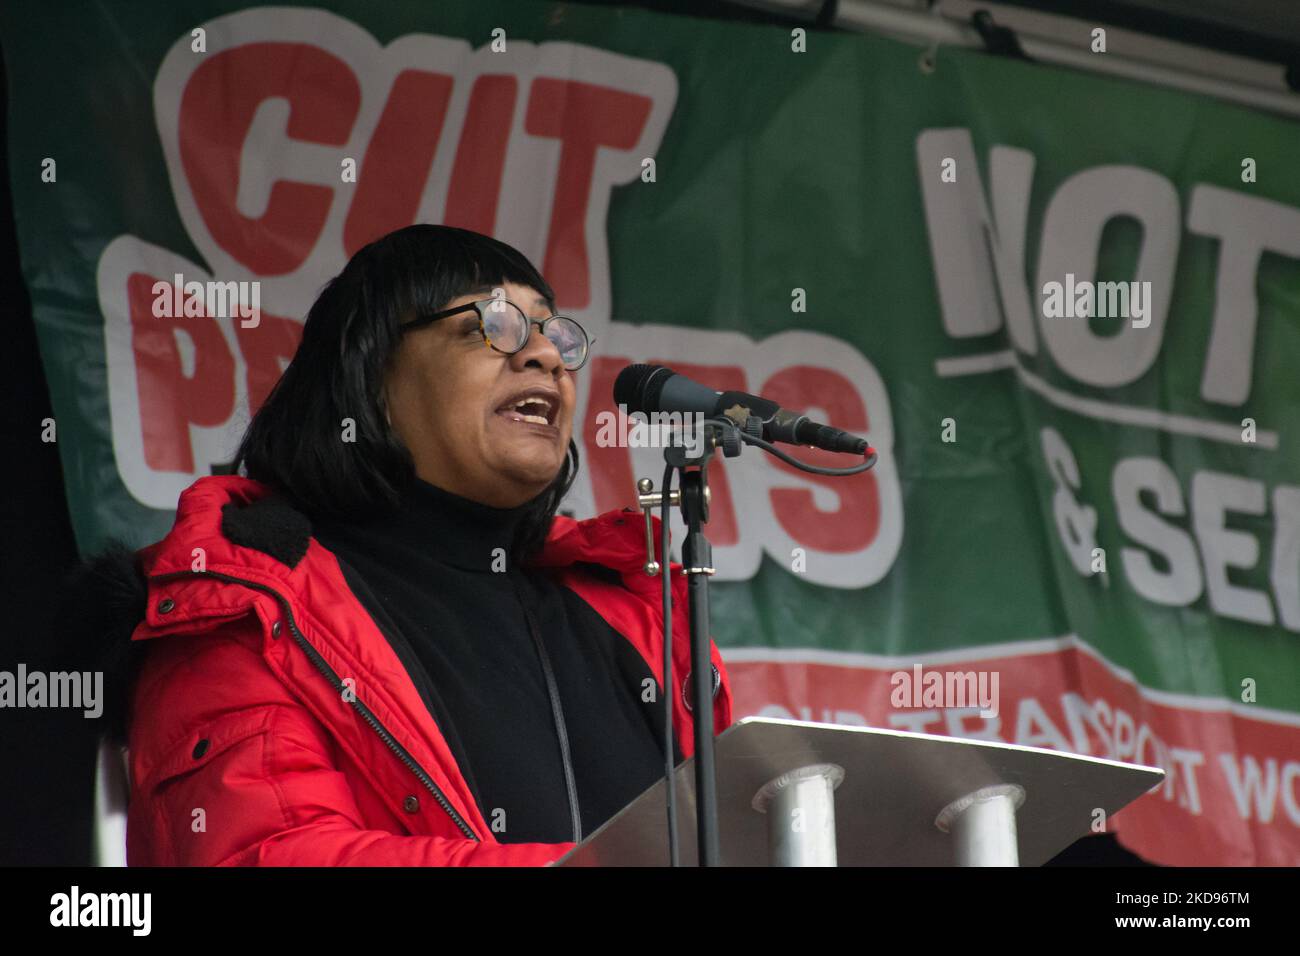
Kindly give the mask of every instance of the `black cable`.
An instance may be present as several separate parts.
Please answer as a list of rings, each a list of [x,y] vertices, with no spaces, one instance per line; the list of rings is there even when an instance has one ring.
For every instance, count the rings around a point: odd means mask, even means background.
[[[670,866],[680,867],[677,825],[674,772],[674,744],[672,728],[672,709],[675,686],[672,671],[672,604],[669,543],[670,495],[674,466],[669,463],[665,468],[662,484],[660,568],[662,592],[664,631],[663,669],[664,679],[665,732],[666,802],[668,825]]]
[[[761,448],[783,461],[807,473],[831,476],[847,476],[860,473],[869,469],[876,464],[878,457],[873,448],[862,464],[847,468],[828,468],[799,461],[770,443],[763,439],[739,430],[740,437],[743,442]],[[735,422],[725,417],[709,418],[708,421],[734,428],[738,428]]]

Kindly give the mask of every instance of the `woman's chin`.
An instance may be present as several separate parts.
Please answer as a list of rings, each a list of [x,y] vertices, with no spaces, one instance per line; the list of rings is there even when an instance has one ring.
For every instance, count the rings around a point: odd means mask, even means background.
[[[563,463],[563,459],[557,460],[553,454],[544,454],[533,453],[511,455],[501,462],[496,470],[509,483],[519,488],[521,494],[525,494],[524,500],[530,499],[543,492],[556,478]]]

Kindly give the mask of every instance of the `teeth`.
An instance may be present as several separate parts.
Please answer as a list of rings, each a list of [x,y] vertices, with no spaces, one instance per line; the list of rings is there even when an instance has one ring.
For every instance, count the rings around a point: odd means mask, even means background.
[[[549,398],[536,395],[523,397],[504,407],[514,413],[510,416],[516,420],[549,426],[549,415],[553,412],[554,404]],[[518,409],[529,405],[534,406],[540,406],[546,410],[546,414],[542,415],[520,413]]]
[[[541,416],[535,415],[521,414],[517,417],[521,420],[545,425],[549,423],[549,416],[553,410],[553,404],[548,398],[534,395],[520,398],[506,408],[517,410],[525,406],[534,405],[540,406],[546,410],[546,414]]]
[[[511,407],[518,408],[528,404],[539,404],[550,410],[551,404],[549,400],[539,397],[525,397],[515,402]]]

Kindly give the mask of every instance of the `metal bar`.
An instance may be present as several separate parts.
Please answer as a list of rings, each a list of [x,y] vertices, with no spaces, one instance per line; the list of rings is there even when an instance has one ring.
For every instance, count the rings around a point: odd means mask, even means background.
[[[100,743],[97,753],[94,794],[95,814],[93,823],[95,865],[101,867],[123,867],[127,866],[126,847],[127,804],[129,797],[127,751],[105,738]]]
[[[1024,789],[1012,783],[980,789],[950,804],[936,817],[936,827],[952,836],[955,865],[962,867],[1018,867],[1019,861],[1015,811],[1024,801]]]
[[[1033,36],[1023,32],[1015,32],[1024,53],[1037,60],[1091,72],[1122,77],[1216,98],[1294,118],[1300,117],[1300,97],[1292,93],[1224,79],[1207,77],[1130,58],[1117,53],[1100,54]],[[840,0],[833,26],[884,33],[911,42],[979,48],[984,42],[973,28],[934,13],[922,13],[868,0]],[[733,0],[747,7],[771,10],[758,0]]]
[[[834,802],[834,791],[844,778],[844,769],[834,764],[817,764],[799,768],[771,780],[758,791],[752,802],[753,807],[767,816],[770,862],[773,867],[837,867],[837,853]]]

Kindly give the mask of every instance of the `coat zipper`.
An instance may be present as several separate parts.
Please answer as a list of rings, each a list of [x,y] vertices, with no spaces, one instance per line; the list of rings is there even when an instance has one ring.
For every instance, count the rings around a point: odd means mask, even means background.
[[[430,792],[436,801],[466,837],[477,842],[482,841],[458,813],[431,777],[383,725],[364,703],[353,693],[349,702],[363,719]],[[295,642],[304,652],[314,666],[330,683],[335,690],[341,692],[344,688],[343,682],[297,627],[288,601],[277,591],[266,585],[211,571],[195,571],[159,576],[153,580],[165,580],[183,577],[206,577],[247,587],[271,595],[281,607]]]
[[[560,752],[573,832],[573,843],[582,842],[582,824],[575,779],[571,758],[569,741],[557,684],[539,628],[517,582],[511,577],[510,581],[522,608],[537,652],[539,656],[551,706]]]

